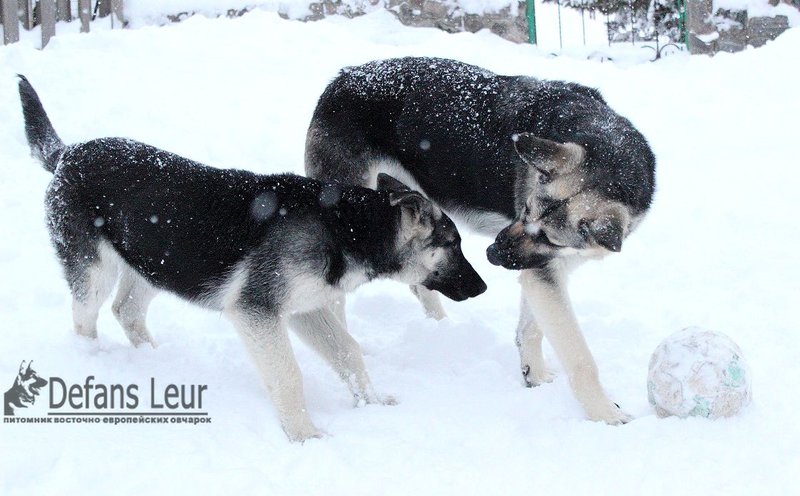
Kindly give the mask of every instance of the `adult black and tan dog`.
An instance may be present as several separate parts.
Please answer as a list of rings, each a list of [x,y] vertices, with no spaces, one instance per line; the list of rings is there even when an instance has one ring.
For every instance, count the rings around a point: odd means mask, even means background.
[[[517,331],[523,377],[529,387],[552,379],[544,364],[541,348],[543,334],[547,336],[568,373],[575,394],[591,419],[617,424],[630,419],[607,396],[600,385],[597,367],[580,331],[568,299],[566,277],[569,269],[582,261],[620,251],[625,237],[635,228],[649,208],[654,189],[655,158],[645,138],[626,120],[611,109],[597,90],[569,82],[545,81],[523,76],[500,76],[478,67],[451,60],[432,58],[406,58],[378,61],[343,69],[321,95],[308,130],[305,161],[307,174],[318,179],[374,187],[378,172],[389,172],[429,197],[448,213],[478,231],[497,238],[486,252],[491,263],[520,271],[523,291],[521,316]],[[439,319],[445,315],[435,294],[421,287],[413,288],[430,315]]]
[[[220,310],[235,324],[270,391],[286,434],[294,441],[319,436],[304,406],[302,379],[287,336],[287,325],[332,365],[359,402],[379,402],[367,376],[359,346],[330,308],[339,295],[375,278],[392,278],[434,289],[457,301],[481,294],[487,287],[463,256],[456,226],[433,202],[387,175],[381,176],[379,190],[327,183],[294,175],[259,175],[242,170],[216,169],[129,139],[103,138],[66,146],[55,132],[34,89],[22,76],[19,85],[27,137],[33,154],[53,176],[46,195],[47,219],[52,239],[72,292],[74,328],[80,335],[96,338],[98,310],[119,279],[119,287],[112,309],[133,345],[154,342],[145,325],[146,309],[157,291],[166,291],[207,308]]]

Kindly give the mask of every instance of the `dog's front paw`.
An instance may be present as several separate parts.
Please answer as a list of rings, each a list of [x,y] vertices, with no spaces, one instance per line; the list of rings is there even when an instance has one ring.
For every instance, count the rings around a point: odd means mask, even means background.
[[[354,395],[355,403],[355,407],[363,407],[369,404],[378,404],[382,405],[393,406],[397,404],[397,401],[395,397],[391,395],[381,395],[374,393],[368,394],[358,394]]]
[[[298,443],[303,443],[310,439],[320,439],[328,435],[326,432],[316,428],[312,423],[306,426],[290,428],[284,427],[284,431],[291,442]]]
[[[529,388],[538,386],[545,383],[549,383],[553,381],[555,377],[554,373],[546,367],[543,366],[539,367],[532,367],[529,365],[523,365],[521,370],[522,372],[523,382],[525,386]]]
[[[389,406],[394,406],[398,404],[397,398],[392,395],[379,395],[377,399],[377,403],[382,405]]]
[[[601,408],[596,408],[591,411],[587,410],[587,414],[590,420],[595,421],[602,421],[610,425],[622,425],[632,421],[634,417],[626,413],[615,403],[610,402]]]
[[[440,321],[448,317],[445,311],[440,304],[439,306],[431,308],[425,310],[425,314],[427,318],[431,318],[437,321]]]

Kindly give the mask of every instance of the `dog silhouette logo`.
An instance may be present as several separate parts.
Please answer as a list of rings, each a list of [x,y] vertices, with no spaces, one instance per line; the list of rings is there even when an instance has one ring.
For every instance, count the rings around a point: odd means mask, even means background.
[[[11,388],[4,393],[4,415],[14,416],[16,409],[25,408],[35,403],[35,399],[40,393],[40,389],[47,384],[47,380],[39,376],[35,370],[31,367],[32,361],[27,363],[23,360],[20,366],[18,374]]]

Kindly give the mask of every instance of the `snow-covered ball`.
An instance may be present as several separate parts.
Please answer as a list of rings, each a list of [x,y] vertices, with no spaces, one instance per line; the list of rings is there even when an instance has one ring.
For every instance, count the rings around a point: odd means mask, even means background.
[[[695,416],[711,418],[729,417],[737,413],[751,401],[750,373],[740,348],[727,335],[696,327],[690,327],[668,337],[659,344],[650,359],[647,385],[649,403],[654,406],[659,417],[673,416],[682,417]]]

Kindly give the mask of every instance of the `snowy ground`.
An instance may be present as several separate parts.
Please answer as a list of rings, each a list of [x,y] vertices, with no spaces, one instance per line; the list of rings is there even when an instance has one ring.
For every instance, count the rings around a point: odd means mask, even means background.
[[[57,36],[43,52],[23,43],[0,49],[0,225],[0,317],[0,375],[9,387],[21,359],[32,359],[39,374],[79,380],[90,374],[107,383],[144,383],[148,380],[208,384],[207,407],[214,423],[202,426],[0,425],[0,494],[238,494],[786,494],[800,486],[800,431],[796,428],[798,360],[796,247],[798,243],[797,142],[800,30],[794,29],[762,49],[714,57],[678,57],[630,67],[566,58],[547,58],[530,46],[512,44],[486,33],[449,35],[436,30],[405,28],[383,11],[352,21],[336,18],[308,24],[280,20],[276,14],[257,12],[235,20],[195,18],[169,27]],[[301,171],[304,134],[317,96],[341,66],[401,55],[434,55],[456,58],[502,72],[573,80],[600,88],[613,107],[630,118],[650,140],[658,158],[658,194],[651,214],[620,254],[578,270],[571,285],[577,315],[596,358],[607,390],[636,420],[620,428],[587,422],[562,373],[555,382],[533,389],[522,388],[514,339],[518,294],[516,274],[488,265],[482,252],[491,240],[466,233],[464,250],[490,286],[485,295],[461,304],[445,302],[450,318],[439,323],[424,319],[408,289],[386,281],[365,286],[349,299],[350,322],[377,388],[400,399],[397,406],[353,409],[345,387],[314,354],[297,343],[311,417],[331,436],[297,446],[286,442],[271,404],[231,326],[220,317],[164,295],[154,301],[148,322],[161,346],[157,349],[131,349],[107,307],[101,313],[99,343],[87,343],[71,333],[70,298],[45,232],[42,198],[50,176],[28,157],[14,75],[24,72],[38,90],[60,135],[68,142],[109,135],[132,137],[216,166],[245,168],[260,172]],[[664,337],[691,324],[726,332],[742,347],[754,373],[754,403],[739,417],[721,421],[658,419],[647,402],[645,382],[649,354]],[[551,366],[559,369],[550,348],[544,349]]]
[[[551,54],[564,54],[585,58],[590,55],[596,58],[613,56],[617,58],[624,55],[627,63],[653,58],[653,50],[642,50],[640,46],[653,44],[637,42],[635,48],[629,43],[617,43],[613,50],[608,47],[607,17],[599,13],[593,15],[587,11],[582,15],[577,9],[559,8],[555,3],[536,0],[536,22],[538,48]],[[310,15],[308,8],[309,0],[227,0],[223,2],[216,0],[126,0],[124,12],[125,20],[130,28],[136,29],[147,26],[157,26],[171,24],[170,19],[180,15],[187,16],[191,13],[210,18],[225,16],[229,10],[242,10],[246,9],[275,12],[292,19],[303,19]],[[496,12],[510,5],[511,0],[459,0],[460,7],[467,13]],[[92,32],[120,29],[122,23],[110,16],[105,18],[96,18],[91,25]],[[41,46],[41,27],[36,27],[30,31],[20,30],[20,36],[23,41],[36,46]],[[361,0],[343,0],[342,4],[352,6],[354,10],[374,11],[383,9],[382,3],[374,5],[368,4]],[[80,22],[59,22],[56,26],[56,35],[79,33]],[[73,3],[73,17],[77,18],[77,5]],[[662,45],[668,41],[662,36]]]

